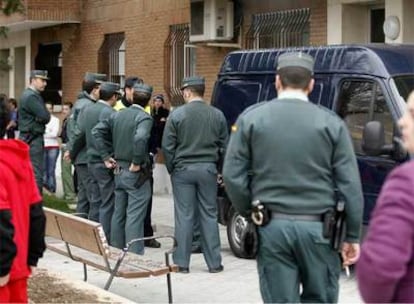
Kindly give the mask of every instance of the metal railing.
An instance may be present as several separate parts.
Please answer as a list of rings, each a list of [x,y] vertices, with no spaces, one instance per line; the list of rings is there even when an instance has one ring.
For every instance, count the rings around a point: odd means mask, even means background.
[[[263,48],[276,48],[309,45],[309,34],[310,28],[309,24],[310,16],[310,8],[298,9],[281,11],[256,14],[252,15],[252,22],[250,27],[247,32],[246,36],[245,47],[250,49]]]
[[[168,95],[171,105],[176,106],[184,103],[180,89],[182,78],[188,75],[192,69],[191,53],[191,49],[186,47],[189,42],[189,24],[184,24],[170,25],[170,32],[164,44],[164,60],[165,64],[164,83],[164,87],[165,91]]]
[[[121,82],[120,76],[120,70],[124,71],[126,69],[124,67],[120,67],[120,64],[126,64],[124,63],[120,63],[120,53],[125,53],[125,50],[120,48],[125,39],[125,35],[122,31],[121,33],[117,33],[105,34],[103,42],[98,52],[98,68],[99,72],[107,74],[107,79],[112,82],[119,83]]]

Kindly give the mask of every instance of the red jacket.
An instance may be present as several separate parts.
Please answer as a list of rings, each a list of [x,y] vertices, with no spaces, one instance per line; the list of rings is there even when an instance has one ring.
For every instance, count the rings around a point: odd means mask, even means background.
[[[1,215],[0,228],[0,238],[4,246],[0,249],[0,276],[10,273],[10,281],[26,277],[30,274],[29,265],[36,265],[39,257],[42,256],[44,249],[44,227],[45,221],[41,203],[42,199],[39,193],[35,182],[34,175],[29,155],[29,146],[25,143],[19,140],[13,140],[0,140],[0,211]]]

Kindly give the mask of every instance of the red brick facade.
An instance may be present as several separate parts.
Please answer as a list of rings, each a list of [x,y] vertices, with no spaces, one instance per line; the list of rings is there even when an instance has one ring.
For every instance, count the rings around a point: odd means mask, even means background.
[[[98,51],[104,39],[104,34],[124,32],[126,44],[126,75],[137,75],[141,77],[148,83],[154,86],[154,93],[164,92],[164,43],[169,33],[169,26],[173,24],[188,23],[190,19],[190,0],[83,0],[80,24],[64,25],[32,30],[32,67],[39,43],[56,42],[62,43],[63,54],[62,82],[63,100],[74,101],[80,89],[82,77],[86,71],[98,71]],[[246,0],[242,3],[244,19],[244,31],[248,27],[253,13],[307,7],[311,9],[310,34],[310,41],[312,45],[326,44],[326,33],[327,13],[326,0],[316,0],[276,1],[264,0],[258,1]],[[206,98],[209,99],[220,65],[226,53],[235,49],[224,47],[211,47],[200,45],[196,48],[196,73],[206,77]],[[48,1],[37,1],[44,3]]]

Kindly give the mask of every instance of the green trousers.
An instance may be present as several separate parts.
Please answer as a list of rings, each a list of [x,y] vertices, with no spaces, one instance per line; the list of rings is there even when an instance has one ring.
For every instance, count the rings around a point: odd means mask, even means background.
[[[44,161],[44,141],[43,136],[36,136],[30,143],[30,157],[34,171],[35,178],[37,186],[39,190],[39,193],[42,194],[43,184]]]
[[[300,302],[307,303],[337,303],[339,288],[338,283],[340,272],[340,261],[338,253],[331,249],[328,239],[322,237],[322,222],[283,220],[273,219],[269,224],[258,229],[259,237],[259,249],[257,259],[257,263],[260,282],[260,287],[262,298],[265,303],[296,303]]]
[[[65,161],[63,158],[63,156],[66,151],[65,147],[62,147],[61,152],[61,174],[64,198],[66,200],[71,201],[75,201],[76,199],[76,195],[74,189],[74,187],[72,169],[73,166],[71,162]]]

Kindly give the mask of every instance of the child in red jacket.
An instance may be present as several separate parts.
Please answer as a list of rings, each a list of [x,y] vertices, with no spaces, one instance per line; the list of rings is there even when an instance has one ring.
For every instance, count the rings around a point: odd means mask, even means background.
[[[27,303],[27,279],[31,272],[31,268],[36,266],[38,259],[42,256],[45,249],[44,235],[45,229],[45,217],[42,207],[42,200],[37,188],[29,155],[29,146],[22,141],[13,139],[3,140],[8,122],[9,116],[5,100],[0,98],[0,303]]]

